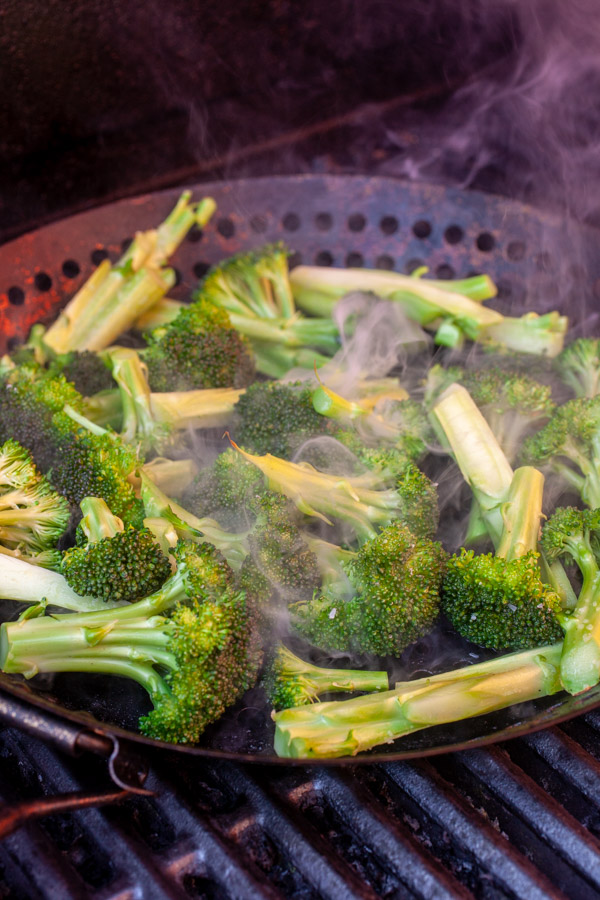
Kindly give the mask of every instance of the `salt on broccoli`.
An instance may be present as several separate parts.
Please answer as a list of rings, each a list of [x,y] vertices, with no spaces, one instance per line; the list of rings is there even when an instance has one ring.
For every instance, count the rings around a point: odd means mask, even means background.
[[[104,501],[97,498],[85,498],[80,505],[83,517],[79,527],[85,536],[86,542],[65,552],[62,562],[62,572],[70,586],[80,595],[90,595],[108,601],[122,601],[133,602],[158,589],[171,574],[171,566],[168,559],[162,552],[148,528],[124,527],[122,520],[113,515]]]
[[[165,392],[209,388],[244,388],[254,380],[255,366],[250,344],[232,325],[227,311],[220,309],[207,300],[202,298],[188,306],[183,306],[174,320],[167,325],[153,330],[147,337],[148,347],[143,353],[144,360],[148,368],[150,385],[154,392]]]
[[[237,589],[232,572],[214,547],[179,544],[175,551],[178,569],[160,589],[142,600],[119,608],[92,614],[74,614],[53,618],[47,616],[14,623],[3,623],[0,632],[0,666],[4,672],[20,673],[28,677],[43,672],[97,672],[130,678],[146,688],[154,708],[140,719],[140,729],[146,736],[167,742],[195,743],[208,724],[214,721],[255,682],[262,660],[261,638],[256,629],[253,612],[243,591]]]
[[[292,606],[294,629],[320,649],[397,656],[407,646],[429,631],[438,615],[440,599],[439,591],[445,569],[446,555],[440,544],[427,538],[416,538],[400,521],[394,521],[355,552],[342,551],[340,567],[347,576],[353,592],[350,598],[342,597],[334,579],[328,579],[323,590],[310,601]]]
[[[388,675],[385,671],[351,670],[339,668],[327,668],[319,667],[300,658],[284,645],[279,644],[272,655],[262,679],[262,685],[273,708],[278,711],[315,702],[320,695],[332,693],[346,693],[384,691],[389,687]]]
[[[521,650],[561,640],[563,633],[560,623],[561,607],[560,599],[552,587],[543,582],[539,565],[538,540],[542,514],[543,474],[530,467],[523,467],[515,471],[502,511],[504,526],[495,554],[476,554],[463,548],[460,554],[450,557],[442,588],[442,609],[458,633],[478,645],[497,650]]]
[[[577,397],[593,397],[600,393],[600,338],[579,338],[567,345],[555,360],[555,366],[561,378],[566,385],[571,388]]]
[[[579,494],[583,502],[592,509],[600,507],[600,394],[589,398],[583,397],[570,400],[558,407],[549,422],[539,431],[524,442],[521,457],[524,463],[535,465],[546,465]]]
[[[316,703],[283,710],[272,714],[275,724],[275,751],[282,758],[331,758],[355,755],[422,729],[490,713],[514,705],[554,694],[561,689],[559,673],[562,643],[552,645],[514,653],[442,674],[396,684],[394,690],[371,694],[347,700]]]
[[[582,510],[571,507],[557,508],[545,524],[542,533],[542,547],[550,560],[559,559],[575,563],[582,575],[582,584],[575,607],[569,615],[562,616],[561,620],[565,633],[560,671],[562,686],[574,695],[596,685],[600,680],[600,640],[598,636],[600,625],[600,566],[598,556],[598,541],[600,534],[600,509]]]

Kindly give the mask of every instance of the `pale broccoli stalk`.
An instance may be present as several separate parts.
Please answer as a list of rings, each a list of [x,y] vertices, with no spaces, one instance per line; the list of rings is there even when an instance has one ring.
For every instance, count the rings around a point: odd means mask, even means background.
[[[108,603],[98,598],[79,595],[70,587],[63,575],[55,571],[51,571],[24,560],[0,553],[0,582],[2,586],[2,597],[7,600],[17,601],[43,607],[48,605],[78,612],[87,612],[120,606],[120,603]]]
[[[174,431],[196,428],[222,427],[230,420],[235,405],[243,393],[243,389],[223,388],[157,393],[151,393],[147,377],[147,369],[136,350],[119,347],[106,352],[111,364],[113,376],[119,388],[122,414],[121,437],[128,443],[138,441],[145,450],[168,445]]]
[[[512,482],[513,472],[489,425],[465,388],[457,384],[452,384],[440,396],[431,411],[432,422],[444,444],[448,445],[478,504],[490,536],[496,546],[499,542],[503,528],[502,507]]]
[[[331,315],[336,302],[346,294],[355,291],[369,291],[383,298],[398,302],[407,316],[436,333],[436,343],[452,347],[458,347],[465,337],[504,350],[555,357],[562,349],[569,320],[555,312],[541,316],[531,313],[519,318],[506,317],[495,311],[483,306],[463,292],[470,289],[469,280],[433,282],[429,280],[388,271],[300,266],[291,271],[290,279],[296,302],[301,309],[318,316]],[[472,296],[487,292],[487,297],[495,296],[496,288],[489,279],[472,292]]]
[[[190,204],[190,192],[184,192],[173,211],[157,230],[137,234],[131,245],[113,267],[107,259],[103,261],[69,303],[44,336],[44,343],[54,352],[63,353],[73,350],[99,350],[107,346],[131,326],[144,311],[149,309],[175,284],[175,272],[163,266],[193,224],[205,225],[215,209],[214,201],[208,198],[195,205]]]
[[[353,755],[393,741],[403,736],[422,729],[490,713],[518,703],[530,701],[553,694],[561,690],[559,671],[562,643],[510,654],[492,660],[439,675],[398,684],[393,691],[367,695],[349,700],[320,703],[288,709],[272,714],[276,725],[274,750],[280,757],[299,758],[330,758]]]
[[[592,397],[600,393],[600,338],[579,338],[567,346],[556,359],[556,367],[564,383],[572,389],[577,397]]]

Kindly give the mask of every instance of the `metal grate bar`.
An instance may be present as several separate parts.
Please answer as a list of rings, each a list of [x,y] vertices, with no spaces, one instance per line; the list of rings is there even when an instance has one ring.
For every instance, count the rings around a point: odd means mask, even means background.
[[[315,786],[324,793],[340,815],[365,843],[418,897],[444,899],[465,898],[471,895],[440,865],[410,836],[404,833],[381,805],[376,803],[372,794],[353,781],[351,774],[323,768],[318,771]]]
[[[568,782],[571,787],[582,794],[600,809],[600,763],[563,732],[555,728],[533,734],[521,740],[529,747]]]
[[[539,787],[536,782],[510,761],[506,753],[495,748],[487,751],[472,750],[460,753],[457,757],[470,773],[482,780],[487,788],[517,815],[563,859],[597,890],[600,885],[600,844],[571,816]]]
[[[425,812],[451,835],[451,839],[468,851],[481,867],[508,890],[520,897],[526,897],[530,900],[548,900],[565,896],[550,884],[535,867],[489,824],[481,814],[477,814],[429,764],[410,765],[403,763],[392,763],[383,767],[385,774]]]
[[[275,842],[280,845],[288,857],[301,872],[308,882],[314,886],[324,898],[335,900],[342,895],[349,900],[367,900],[376,896],[370,887],[363,883],[345,863],[332,855],[325,841],[309,827],[310,834],[306,833],[302,820],[295,810],[294,822],[273,798],[257,778],[247,770],[240,767],[228,766],[225,771],[227,779],[238,791],[243,792],[259,811],[258,816],[260,822]]]

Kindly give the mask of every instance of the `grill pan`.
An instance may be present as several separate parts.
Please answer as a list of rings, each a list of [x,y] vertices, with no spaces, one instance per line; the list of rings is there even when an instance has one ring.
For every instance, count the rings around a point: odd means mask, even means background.
[[[182,300],[210,265],[231,254],[274,240],[284,240],[295,252],[292,263],[378,267],[408,272],[425,263],[434,277],[453,278],[486,271],[498,284],[499,295],[491,304],[504,313],[543,312],[556,308],[570,316],[576,334],[594,330],[600,298],[600,254],[597,231],[503,198],[455,189],[377,177],[347,176],[291,176],[191,185],[195,197],[210,195],[218,202],[217,214],[204,233],[192,231],[173,259],[179,281],[169,295]],[[165,745],[137,734],[134,724],[148,702],[141,688],[101,676],[57,677],[26,683],[16,677],[0,675],[0,718],[8,719],[69,749],[89,749],[112,756],[111,771],[116,781],[131,787],[136,777],[126,772],[126,760],[119,769],[119,741],[190,754],[250,762],[301,764],[323,761],[279,760],[272,752],[272,729],[262,692],[256,688],[205,733],[199,746]],[[180,192],[179,188],[121,201],[73,216],[23,236],[0,248],[0,350],[5,353],[25,338],[34,322],[49,322],[103,258],[116,259],[135,231],[154,227],[170,211]],[[477,746],[542,729],[600,705],[599,686],[577,697],[561,694],[484,716],[419,732],[355,758],[325,761],[330,764],[387,761],[427,756]]]

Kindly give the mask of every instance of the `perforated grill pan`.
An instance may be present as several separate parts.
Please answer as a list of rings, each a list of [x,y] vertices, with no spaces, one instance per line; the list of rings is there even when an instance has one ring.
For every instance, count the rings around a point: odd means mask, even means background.
[[[296,176],[255,179],[190,186],[196,197],[212,195],[218,203],[218,213],[204,233],[192,232],[173,258],[180,280],[170,295],[183,299],[208,266],[231,254],[269,241],[283,240],[295,251],[294,262],[391,268],[406,273],[425,263],[434,277],[462,277],[477,272],[488,272],[498,285],[500,294],[491,304],[504,313],[541,312],[556,308],[570,316],[576,334],[594,330],[600,295],[600,244],[595,230],[495,196],[385,178]],[[117,258],[135,231],[155,227],[173,207],[181,188],[117,202],[56,222],[0,247],[0,351],[6,352],[26,336],[33,322],[50,321],[104,257]],[[138,715],[148,707],[143,690],[103,676],[61,677],[25,683],[9,676],[0,676],[0,690],[28,701],[42,715],[47,711],[97,732],[110,734],[152,747],[166,746],[142,737],[134,730]],[[561,694],[460,723],[428,729],[350,760],[335,760],[330,763],[406,759],[477,746],[534,731],[600,705],[600,686],[576,698]],[[271,722],[260,689],[255,689],[204,734],[201,746],[168,746],[189,754],[270,763],[285,762],[273,756]]]

